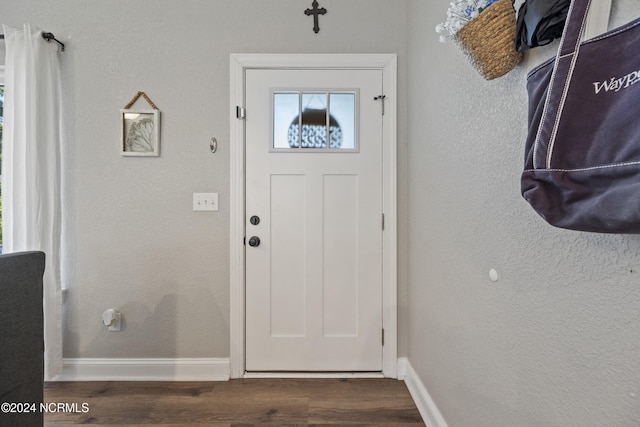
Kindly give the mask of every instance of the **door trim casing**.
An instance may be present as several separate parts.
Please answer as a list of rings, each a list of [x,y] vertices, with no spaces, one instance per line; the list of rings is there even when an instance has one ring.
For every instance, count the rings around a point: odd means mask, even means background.
[[[245,376],[245,172],[245,121],[236,117],[236,107],[245,107],[245,70],[250,69],[380,69],[383,73],[384,108],[383,125],[383,204],[384,222],[383,245],[383,318],[384,337],[382,374],[386,377],[397,378],[397,150],[397,55],[393,54],[230,54],[230,291],[230,378],[241,378]]]

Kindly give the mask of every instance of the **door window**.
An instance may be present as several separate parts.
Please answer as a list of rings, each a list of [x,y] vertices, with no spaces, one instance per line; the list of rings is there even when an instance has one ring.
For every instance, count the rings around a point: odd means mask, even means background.
[[[358,94],[356,90],[340,91],[315,91],[273,90],[272,95],[272,126],[271,151],[302,152],[331,152],[358,151],[357,128],[357,104]]]

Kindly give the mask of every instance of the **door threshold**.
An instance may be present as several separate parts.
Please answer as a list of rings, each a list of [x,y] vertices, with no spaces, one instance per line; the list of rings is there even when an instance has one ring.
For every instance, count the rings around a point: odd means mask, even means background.
[[[384,378],[383,372],[245,372],[243,378],[247,379],[270,378],[298,378],[302,379],[309,378],[316,378],[320,379],[325,378]]]

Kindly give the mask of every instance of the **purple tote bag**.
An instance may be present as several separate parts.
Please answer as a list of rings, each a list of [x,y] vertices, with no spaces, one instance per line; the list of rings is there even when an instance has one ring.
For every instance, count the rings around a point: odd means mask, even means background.
[[[640,233],[640,18],[592,39],[580,43],[591,0],[573,0],[569,12],[557,56],[534,69],[528,74],[527,87],[529,98],[529,129],[525,151],[525,165],[521,180],[521,193],[530,205],[549,223],[560,228],[603,233]]]

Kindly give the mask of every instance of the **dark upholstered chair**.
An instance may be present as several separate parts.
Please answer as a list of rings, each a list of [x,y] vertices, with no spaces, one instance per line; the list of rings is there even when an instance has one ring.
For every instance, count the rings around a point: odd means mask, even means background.
[[[41,252],[22,252],[18,253],[0,255],[0,402],[29,403],[35,404],[36,412],[20,413],[8,413],[0,412],[0,426],[24,427],[43,426],[43,415],[40,411],[40,404],[43,400],[44,359],[43,296],[43,275],[45,267],[45,254]]]

